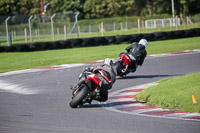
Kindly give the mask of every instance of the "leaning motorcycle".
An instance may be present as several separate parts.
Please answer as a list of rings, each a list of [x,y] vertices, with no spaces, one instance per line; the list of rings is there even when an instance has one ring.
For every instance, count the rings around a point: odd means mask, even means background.
[[[91,102],[98,93],[96,93],[100,88],[102,84],[102,80],[97,76],[102,73],[102,70],[99,70],[99,73],[95,73],[84,70],[80,75],[77,83],[71,88],[72,90],[72,99],[70,103],[70,106],[73,108],[77,108],[77,107],[86,103],[91,103]]]
[[[121,53],[119,56],[119,58],[117,62],[115,63],[117,72],[117,75],[121,77],[125,76],[127,73],[124,73],[127,71],[128,67],[130,67],[132,65],[131,61],[130,57],[131,58],[128,54],[127,56],[127,53]]]

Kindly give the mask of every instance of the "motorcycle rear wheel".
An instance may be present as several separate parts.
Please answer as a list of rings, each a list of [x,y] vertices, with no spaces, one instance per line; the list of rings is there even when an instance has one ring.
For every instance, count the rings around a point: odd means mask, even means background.
[[[71,100],[70,105],[71,108],[77,108],[78,106],[83,104],[83,101],[87,96],[89,92],[89,90],[87,86],[85,84],[75,97]]]
[[[123,76],[122,70],[123,68],[123,64],[122,66],[121,62],[118,62],[116,65],[117,75],[119,76]]]

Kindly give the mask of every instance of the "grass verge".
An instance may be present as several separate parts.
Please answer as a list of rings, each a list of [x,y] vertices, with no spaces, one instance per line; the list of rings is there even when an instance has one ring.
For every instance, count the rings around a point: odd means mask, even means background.
[[[136,96],[136,99],[145,103],[151,105],[158,107],[160,107],[170,109],[177,109],[183,111],[193,112],[197,112],[200,113],[200,73],[194,73],[196,74],[192,74],[184,76],[171,78],[165,79],[158,82],[159,84],[155,86],[153,86],[143,91]],[[194,94],[198,102],[193,104],[192,97]]]
[[[16,70],[20,70],[24,69],[41,67],[46,66],[58,65],[63,64],[80,63],[99,60],[107,58],[117,58],[119,54],[119,53],[124,52],[126,47],[131,44],[120,44],[122,45],[117,45],[101,46],[93,47],[75,48],[71,49],[53,50],[44,51],[28,52],[22,52],[4,53],[0,53],[0,73],[5,72]],[[200,47],[200,37],[195,37],[193,38],[189,38],[173,40],[172,40],[149,42],[147,49],[148,54],[153,54],[166,53],[180,51],[186,50],[199,49]]]

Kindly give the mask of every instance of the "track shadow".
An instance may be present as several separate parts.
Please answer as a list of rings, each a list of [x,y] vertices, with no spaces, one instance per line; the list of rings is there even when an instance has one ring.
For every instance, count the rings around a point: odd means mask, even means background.
[[[118,80],[123,79],[133,79],[146,78],[151,78],[164,77],[169,77],[180,76],[184,74],[179,74],[177,75],[137,75],[133,76],[119,77],[117,78]]]
[[[100,104],[85,104],[83,105],[82,105],[78,108],[101,108],[103,106]]]
[[[106,103],[92,104],[86,104],[79,107],[80,108],[97,108],[108,107],[112,107],[121,105],[132,104],[136,104],[140,102],[136,101],[123,101],[121,102],[116,102]]]

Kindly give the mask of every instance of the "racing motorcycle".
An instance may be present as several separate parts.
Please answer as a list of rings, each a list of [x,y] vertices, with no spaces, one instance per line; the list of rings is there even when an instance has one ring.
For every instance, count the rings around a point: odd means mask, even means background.
[[[99,94],[97,93],[100,88],[102,84],[102,80],[100,79],[98,75],[101,74],[103,74],[102,70],[99,70],[99,73],[95,73],[84,70],[80,75],[77,83],[71,88],[72,90],[72,99],[70,103],[70,106],[73,108],[77,108],[77,107],[86,103],[91,103],[92,100],[94,100],[94,96],[95,97]]]
[[[117,71],[117,75],[121,77],[125,76],[127,73],[124,73],[127,71],[128,67],[131,67],[132,66],[131,59],[135,59],[134,60],[136,59],[131,55],[126,54],[128,53],[121,53],[119,56],[119,58],[115,64],[116,66]]]

